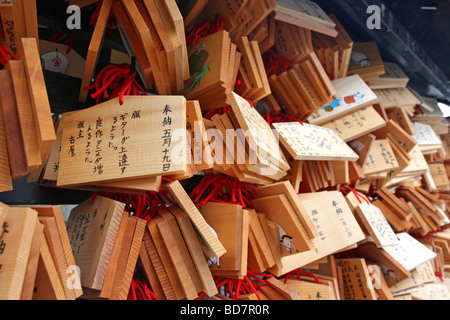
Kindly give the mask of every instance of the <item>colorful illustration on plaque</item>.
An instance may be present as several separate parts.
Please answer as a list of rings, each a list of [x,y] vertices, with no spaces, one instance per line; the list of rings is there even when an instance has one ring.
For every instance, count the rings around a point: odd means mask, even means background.
[[[210,66],[210,62],[207,62],[209,56],[209,52],[203,49],[207,46],[205,41],[189,58],[189,65],[191,76],[190,83],[186,86],[185,91],[189,93],[193,91],[197,87],[199,87],[207,72],[211,71]]]
[[[358,103],[362,102],[364,98],[364,94],[357,92],[356,94],[348,96],[342,98],[336,97],[335,98],[332,102],[332,103],[321,108],[327,112],[331,112],[336,108],[340,106],[348,107]]]
[[[285,230],[277,223],[276,222],[271,220],[272,222],[278,226],[279,232],[279,240],[281,245],[285,247],[286,251],[292,254],[294,251],[297,252],[299,252],[298,251],[294,245],[293,242],[293,238],[287,234]]]

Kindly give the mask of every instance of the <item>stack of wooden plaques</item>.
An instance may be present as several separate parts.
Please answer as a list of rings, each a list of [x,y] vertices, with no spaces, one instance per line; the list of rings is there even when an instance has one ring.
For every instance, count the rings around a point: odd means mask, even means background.
[[[26,177],[28,182],[37,182],[46,163],[56,138],[45,82],[40,62],[39,52],[35,38],[22,38],[20,42],[19,60],[9,62],[1,73],[2,85],[0,85],[2,114],[2,138],[3,142],[2,153],[2,169],[4,173],[3,178],[2,191],[11,190],[11,180],[16,180]]]
[[[210,1],[204,10],[204,13],[207,18],[207,20],[214,19],[218,16],[222,17],[224,20],[225,29],[228,31],[233,42],[237,41],[242,37],[249,37],[251,33],[257,29],[259,25],[265,21],[274,10],[276,6],[276,1],[274,0],[261,1],[255,0],[251,0],[243,2],[235,0],[224,2],[216,2]]]
[[[319,109],[307,118],[307,121],[312,124],[319,125],[323,125],[329,122],[343,117],[364,108],[372,105],[377,102],[378,96],[370,89],[359,75],[354,75],[331,81],[331,86],[336,90],[331,103],[325,104]]]
[[[336,24],[317,4],[311,1],[307,0],[293,1],[295,0],[278,0],[275,9],[275,19],[282,21],[304,28],[333,37],[337,36]]]
[[[330,81],[326,73],[314,52],[311,52],[303,57],[300,61],[285,72],[278,75],[274,74],[269,77],[269,81],[273,96],[281,104],[286,107],[287,114],[296,117],[301,120],[305,120],[322,107],[331,103],[336,92],[334,85]]]
[[[201,39],[198,43],[194,42],[188,49],[189,60],[191,76],[183,91],[184,96],[191,100],[199,100],[201,107],[203,111],[223,107],[230,104],[226,97],[234,88],[240,65],[242,54],[237,51],[237,46],[231,42],[228,31],[221,31]],[[245,59],[252,58],[253,65],[248,68],[247,72],[257,72],[251,49],[249,48],[247,43]],[[259,73],[255,74],[251,74],[259,77]]]
[[[331,79],[338,79],[346,77],[350,61],[353,45],[353,41],[338,20],[335,15],[330,15],[330,17],[336,24],[336,29],[339,34],[335,37],[327,36],[316,32],[312,32],[312,42],[315,52],[327,73]]]
[[[70,244],[67,230],[60,206],[11,207],[1,203],[0,212],[0,221],[2,226],[0,234],[1,243],[0,258],[2,288],[0,292],[2,300],[74,300],[82,295],[83,291],[80,282],[80,275],[76,265]]]
[[[331,129],[296,122],[294,123],[277,123],[271,124],[279,134],[281,143],[286,151],[286,157],[292,159],[291,164],[292,170],[290,180],[293,186],[299,191],[300,181],[303,192],[314,192],[332,187],[343,182],[340,176],[349,172],[347,162],[353,162],[358,160],[359,156]],[[347,165],[347,170],[342,171],[342,165]]]
[[[241,181],[263,185],[278,181],[287,175],[286,171],[291,169],[279,145],[277,140],[270,127],[261,115],[252,107],[248,101],[237,94],[233,92],[227,96],[232,108],[228,113],[221,115],[214,115],[209,124],[211,128],[217,130],[210,130],[211,137],[215,137],[214,142],[210,143],[211,150],[215,150],[213,172],[220,172],[237,178]],[[216,150],[224,150],[219,152]]]
[[[237,47],[242,57],[239,66],[237,80],[239,84],[234,91],[241,96],[249,100],[255,105],[259,101],[271,94],[271,91],[269,83],[265,70],[260,49],[257,41],[251,41],[249,42],[247,37],[242,37],[237,42]]]
[[[376,42],[355,42],[352,50],[350,64],[348,70],[348,75],[358,74],[364,81],[368,82],[376,80],[382,75],[385,74],[385,70],[383,62]]]
[[[93,201],[89,199],[72,209],[67,222],[67,228],[70,242],[76,265],[82,270],[80,279],[84,293],[81,299],[103,299],[126,300],[142,242],[146,221],[129,215],[124,209],[125,204],[98,195]]]
[[[385,74],[381,75],[378,80],[374,80],[369,82],[370,89],[385,89],[398,88],[402,87],[405,88],[409,82],[409,78],[401,68],[398,64],[389,62],[383,62],[385,71]]]
[[[420,123],[413,123],[412,126],[414,130],[412,137],[417,143],[423,154],[427,154],[436,153],[438,148],[439,150],[442,146],[442,141],[436,133],[431,125]]]
[[[130,55],[136,57],[136,67],[147,90],[152,89],[154,85],[158,93],[165,96],[184,89],[184,81],[189,78],[189,68],[184,25],[183,18],[175,1],[143,0],[134,0],[115,2],[108,0],[102,2],[100,10],[89,47],[79,98],[80,102],[85,103],[88,93],[85,88],[90,86],[95,70],[99,54],[111,12],[113,11],[120,27],[122,39],[126,44]]]
[[[275,21],[275,49],[278,54],[295,64],[305,56],[313,51],[312,34],[311,30],[287,23],[283,21]]]
[[[261,54],[264,54],[275,45],[276,37],[276,27],[275,23],[276,23],[273,12],[268,17],[263,20],[253,31],[248,37],[250,41],[254,41],[258,42]]]
[[[447,120],[439,107],[437,99],[426,97],[421,96],[422,104],[416,106],[415,111],[414,117],[412,117],[411,121],[431,125],[436,134],[440,135],[441,137],[448,134],[450,130],[450,126]]]
[[[384,108],[388,109],[396,107],[402,107],[407,110],[414,110],[415,106],[421,104],[421,102],[413,92],[407,88],[392,88],[390,89],[374,89],[374,93],[377,95],[379,104]]]

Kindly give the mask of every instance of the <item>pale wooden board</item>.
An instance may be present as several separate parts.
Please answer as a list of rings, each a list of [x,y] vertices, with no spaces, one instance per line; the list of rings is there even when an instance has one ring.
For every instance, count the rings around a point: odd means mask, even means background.
[[[210,202],[199,208],[199,211],[217,235],[219,240],[223,245],[227,252],[220,257],[219,264],[211,266],[211,270],[214,275],[214,270],[219,270],[236,271],[241,269],[241,265],[243,262],[241,261],[242,239],[242,207],[237,205],[217,203]]]
[[[388,246],[383,249],[396,260],[406,269],[409,271],[412,271],[420,265],[432,259],[436,258],[436,254],[427,248],[407,233],[400,233],[396,235],[400,240],[398,245],[392,246]]]
[[[30,253],[35,226],[37,222],[37,214],[34,210],[27,208],[2,208],[6,213],[6,217],[2,226],[1,233],[2,254],[0,256],[0,265],[2,265],[2,272],[0,272],[0,281],[2,285],[0,289],[0,299],[5,300],[19,300],[21,296],[29,255]]]
[[[176,217],[178,224],[190,253],[192,259],[196,268],[198,274],[203,285],[204,291],[207,295],[211,297],[218,293],[218,292],[213,280],[212,275],[202,251],[202,249],[195,233],[195,231],[189,216],[179,208],[174,206],[168,208],[172,214]]]
[[[85,88],[90,86],[97,65],[98,57],[100,53],[110,14],[112,7],[113,0],[105,0],[102,4],[98,17],[97,21],[94,28],[88,50],[86,58],[85,66],[79,95],[79,103],[86,103],[88,92]]]
[[[281,141],[292,157],[296,160],[336,161],[356,161],[360,157],[331,129],[308,124],[301,124],[297,122],[289,122],[287,123],[274,123],[272,126],[278,131]]]
[[[414,122],[413,126],[415,133],[412,137],[419,145],[420,146],[437,146],[442,145],[442,141],[441,140],[436,133],[431,125],[420,123]]]
[[[117,189],[117,191],[121,189],[124,191],[120,193],[138,193],[142,191],[154,191],[158,192],[161,182],[162,176],[157,176],[153,177],[106,183],[99,183],[95,186],[83,185],[79,185],[73,188],[76,188],[90,190],[102,190],[104,191]],[[69,113],[63,113],[58,123],[56,140],[51,152],[44,171],[43,180],[47,182],[51,181],[56,184],[59,170],[59,164],[61,149],[61,144],[64,125],[64,119]]]
[[[392,89],[375,89],[374,92],[377,95],[379,104],[386,109],[394,107],[410,106],[414,106],[418,104],[420,105],[421,101],[407,88],[394,88]]]
[[[258,148],[258,160],[265,164],[271,164],[277,166],[283,170],[288,170],[290,169],[289,165],[278,144],[268,124],[260,114],[255,109],[250,106],[249,102],[235,93],[231,93],[228,97],[232,102],[231,107],[241,129],[248,134],[247,140],[249,143],[249,148]]]
[[[9,161],[13,180],[18,180],[28,175],[27,159],[24,148],[24,144],[21,133],[20,124],[15,96],[14,94],[11,94],[14,90],[11,74],[10,70],[1,70],[0,75],[0,105],[1,107],[7,146],[8,148]]]
[[[124,98],[124,106],[120,105],[117,98],[98,105],[69,115],[65,118],[58,178],[58,186],[66,186],[99,182],[123,181],[162,175],[181,173],[186,172],[186,100],[180,96],[129,96]],[[81,122],[85,127],[77,129]]]
[[[43,237],[40,255],[37,273],[36,276],[35,287],[33,291],[33,300],[66,300],[63,285],[60,281],[56,268],[52,258],[50,250],[46,241],[44,234]]]
[[[267,219],[277,224],[280,227],[279,242],[283,244],[284,242],[282,236],[287,235],[292,241],[293,247],[286,246],[286,248],[282,251],[284,255],[287,252],[294,254],[298,252],[305,252],[313,249],[314,245],[297,215],[289,202],[288,198],[283,194],[270,196],[253,199],[252,204],[257,211],[266,215]]]
[[[309,251],[291,255],[282,258],[283,269],[269,269],[276,275],[281,275],[308,264],[328,255],[357,243],[365,238],[363,233],[341,193],[334,191],[329,192],[324,192],[313,194],[306,199],[302,199],[302,195],[300,194],[300,199],[317,228],[320,235],[312,240],[315,248]],[[336,209],[342,210],[342,213],[337,214]],[[338,205],[335,208],[333,202]],[[343,222],[347,223],[344,226]]]
[[[158,227],[157,223],[165,220],[158,215],[155,215],[149,222],[147,226],[155,245],[155,247],[158,253],[162,263],[162,265],[167,275],[174,292],[175,296],[177,300],[185,299],[186,297],[183,287],[177,272],[176,267],[172,261],[170,254],[160,231]]]
[[[102,288],[103,283],[111,254],[125,204],[100,196],[96,196],[94,201],[91,205],[91,199],[88,199],[73,209],[70,214],[67,223],[68,234],[72,249],[76,265],[78,265],[82,271],[80,276],[82,286],[98,290]]]
[[[332,296],[331,289],[328,285],[313,283],[305,281],[300,281],[296,280],[288,279],[286,283],[289,287],[297,291],[301,300],[317,300],[315,301],[323,300],[327,301],[328,300],[332,300]]]
[[[40,253],[41,251],[42,241],[45,241],[43,237],[43,232],[44,228],[42,224],[36,223],[31,247],[27,265],[27,268],[24,281],[20,300],[32,300],[33,294],[39,262]],[[3,225],[3,223],[0,218],[0,225]]]
[[[124,280],[126,276],[126,272],[127,268],[128,260],[130,254],[137,222],[135,219],[131,219],[131,216],[127,216],[126,221],[125,232],[119,255],[116,272],[115,273],[110,299],[115,300],[120,300],[122,291],[124,286]]]
[[[75,300],[75,293],[73,289],[66,285],[69,278],[68,267],[64,251],[55,218],[53,217],[39,217],[40,223],[44,225],[44,234],[48,245],[60,279],[61,283],[64,284],[63,286],[65,294],[67,300]]]
[[[129,215],[125,210],[122,215],[118,230],[115,238],[114,245],[112,250],[110,259],[101,291],[99,291],[99,296],[103,298],[111,298],[113,291],[114,286],[114,282],[118,267],[121,252],[127,226],[127,223]]]
[[[164,297],[158,297],[161,299],[176,300],[176,295],[164,266],[161,258],[158,252],[154,241],[150,233],[149,229],[147,224],[147,228],[144,233],[144,244],[146,248],[148,254],[154,268],[162,289],[163,291]]]
[[[394,232],[383,214],[379,208],[373,205],[364,202],[356,207],[356,212],[369,232],[378,247],[382,247],[391,245],[395,245],[399,242]]]
[[[122,280],[122,284],[121,289],[117,298],[121,300],[126,300],[129,292],[132,279],[135,271],[139,253],[142,242],[144,231],[146,227],[146,221],[132,216],[129,218],[136,221],[136,224],[131,245],[128,257],[126,260],[126,267],[124,276]]]
[[[188,214],[202,241],[202,250],[210,257],[220,257],[227,252],[224,247],[204,218],[201,214],[179,182],[180,181],[175,181],[164,186],[169,192],[173,199],[184,212]]]
[[[41,156],[42,166],[34,173],[29,178],[30,182],[35,182],[40,174],[48,158],[56,138],[55,130],[53,125],[53,121],[45,81],[43,74],[38,47],[36,39],[32,38],[22,38],[20,45],[23,55],[20,59],[23,59],[28,82],[28,85],[34,119]]]
[[[0,117],[0,191],[9,191],[13,190],[12,180],[8,153],[6,141],[6,135],[4,129],[4,124],[3,117]]]
[[[167,220],[162,219],[157,222],[157,226],[159,230],[161,236],[170,258],[174,267],[175,273],[178,278],[185,296],[187,300],[192,300],[198,297],[197,290],[194,285],[193,280],[189,274],[189,271],[184,261],[180,251],[183,248],[178,247],[174,235]]]
[[[335,97],[340,100],[340,105],[334,108],[330,111],[327,111],[323,108],[317,111],[307,119],[310,124],[321,125],[331,121],[342,117],[368,106],[372,105],[377,102],[377,97],[374,93],[357,74],[341,79],[333,80],[332,84],[336,91]],[[346,100],[350,101],[347,104]]]
[[[275,183],[268,186],[262,186],[254,190],[258,196],[263,196],[279,194],[284,194],[287,198],[289,200],[290,204],[295,211],[300,220],[307,231],[310,238],[314,238],[319,234],[309,215],[298,197],[297,193],[288,183],[284,182],[278,182],[280,183]]]
[[[36,170],[42,165],[42,161],[39,149],[39,143],[38,141],[32,106],[25,69],[24,62],[20,60],[11,60],[5,68],[11,71],[14,89],[14,93],[16,98],[17,107],[25,153],[27,161],[28,169],[30,172]]]
[[[324,127],[332,129],[346,142],[351,141],[367,134],[375,130],[377,130],[386,126],[386,122],[375,110],[372,106],[369,106],[351,114],[332,121],[322,125]]]
[[[377,295],[373,287],[369,288],[367,285],[370,277],[365,259],[337,259],[336,263],[342,267],[344,286],[344,296],[346,300],[377,300]],[[362,285],[358,284],[362,283]]]
[[[376,140],[372,143],[362,168],[364,174],[367,175],[394,170],[399,167],[399,165],[391,146],[388,140],[382,139],[384,140]]]
[[[158,208],[158,214],[166,220],[169,226],[171,232],[176,243],[178,249],[182,258],[182,262],[185,264],[187,271],[197,293],[202,292],[202,284],[199,276],[196,270],[196,268],[190,255],[189,250],[186,244],[179,226],[178,225],[175,216],[170,213],[167,209],[163,208]]]

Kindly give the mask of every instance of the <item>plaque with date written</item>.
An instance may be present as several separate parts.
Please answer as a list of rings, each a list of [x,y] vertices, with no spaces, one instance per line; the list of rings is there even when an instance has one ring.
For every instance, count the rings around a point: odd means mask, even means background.
[[[125,98],[122,106],[117,98],[90,108],[72,113],[65,117],[63,130],[58,178],[58,186],[70,186],[93,183],[131,180],[137,178],[143,178],[163,175],[180,174],[186,172],[186,99],[181,96],[130,96]]]

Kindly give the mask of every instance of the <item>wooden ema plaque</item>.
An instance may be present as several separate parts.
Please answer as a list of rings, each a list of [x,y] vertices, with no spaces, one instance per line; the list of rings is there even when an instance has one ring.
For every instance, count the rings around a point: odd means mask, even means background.
[[[308,124],[301,124],[297,122],[291,122],[289,123],[274,123],[273,126],[278,132],[282,143],[292,157],[296,160],[307,160],[326,161],[330,160],[341,161],[356,161],[359,157],[333,130]]]
[[[119,202],[99,196],[97,196],[92,204],[90,198],[73,209],[70,214],[67,223],[67,229],[70,242],[76,265],[82,270],[81,275],[81,285],[85,287],[100,290],[102,289],[103,283],[116,236],[125,205]]]
[[[336,263],[342,268],[344,287],[344,296],[346,300],[377,300],[378,298],[377,294],[371,281],[369,272],[367,264],[365,259],[337,259]]]
[[[37,42],[34,38],[21,38],[20,47],[22,51],[22,55],[21,59],[23,59],[26,73],[33,114],[41,157],[42,164],[41,167],[30,175],[28,179],[30,182],[36,182],[48,158],[56,138],[51,111],[41,64]]]
[[[80,90],[79,97],[79,103],[86,103],[88,95],[88,91],[85,90],[85,88],[91,85],[92,78],[94,74],[97,65],[98,57],[100,53],[103,40],[109,19],[113,1],[111,0],[104,0],[102,4],[89,46]]]
[[[332,129],[346,142],[352,141],[378,129],[386,127],[386,122],[376,111],[373,106],[369,106],[357,111],[350,114],[324,124],[322,126],[327,128]]]
[[[307,119],[310,124],[321,125],[337,119],[359,110],[365,107],[372,105],[377,102],[377,97],[374,93],[361,78],[358,74],[344,78],[335,80],[331,82],[335,90],[336,90],[335,99],[329,106],[324,106]]]
[[[37,222],[37,212],[28,208],[1,208],[1,210],[6,213],[4,220],[0,229],[0,263],[1,269],[0,276],[0,280],[2,284],[0,291],[0,296],[2,300],[19,300],[21,296],[24,281],[35,228]]]
[[[359,226],[357,221],[347,204],[345,199],[341,193],[336,191],[329,192],[324,192],[308,194],[304,197],[300,194],[300,200],[306,209],[317,229],[319,234],[316,238],[312,239],[314,248],[308,251],[294,254],[287,256],[281,258],[283,267],[279,269],[272,268],[268,270],[276,275],[281,275],[301,267],[326,256],[355,244],[366,237]]]
[[[186,102],[184,98],[179,96],[130,96],[124,98],[124,105],[120,106],[118,98],[106,102],[88,109],[68,115],[64,122],[58,178],[58,186],[73,186],[83,184],[91,184],[103,182],[122,181],[155,176],[182,173],[186,172]]]

